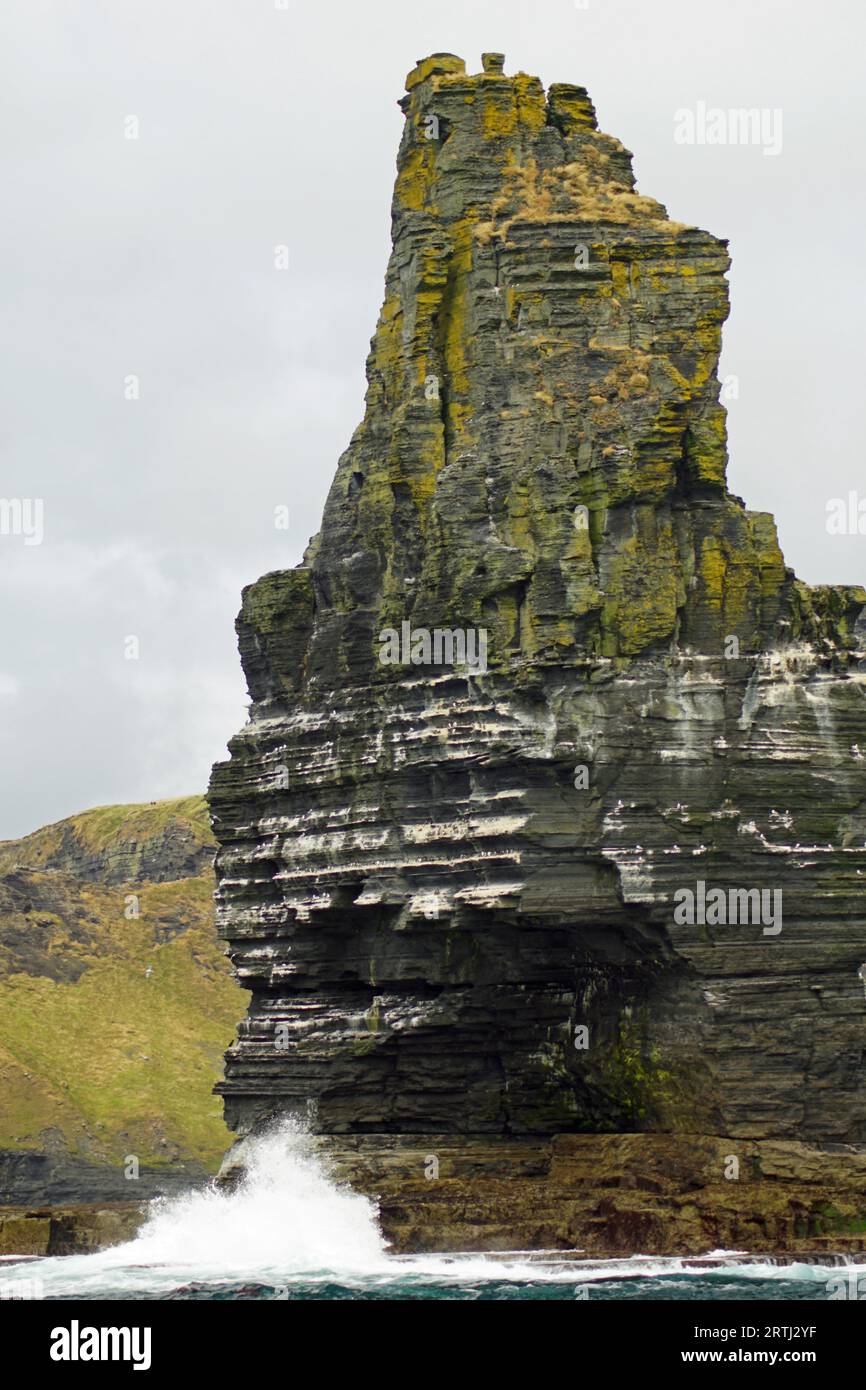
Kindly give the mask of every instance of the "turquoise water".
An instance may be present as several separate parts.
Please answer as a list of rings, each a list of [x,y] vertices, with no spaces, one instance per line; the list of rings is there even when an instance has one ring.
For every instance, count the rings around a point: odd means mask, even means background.
[[[585,1260],[578,1254],[431,1255],[415,1257],[386,1257],[387,1267],[349,1274],[326,1270],[240,1277],[227,1270],[203,1269],[197,1278],[194,1266],[134,1263],[135,1243],[117,1249],[124,1257],[106,1262],[103,1255],[62,1257],[1,1266],[0,1279],[29,1281],[37,1296],[57,1300],[149,1299],[314,1301],[318,1300],[603,1301],[821,1301],[856,1298],[858,1288],[866,1293],[866,1265],[744,1263],[734,1254],[709,1256],[705,1267],[688,1268],[678,1259]]]

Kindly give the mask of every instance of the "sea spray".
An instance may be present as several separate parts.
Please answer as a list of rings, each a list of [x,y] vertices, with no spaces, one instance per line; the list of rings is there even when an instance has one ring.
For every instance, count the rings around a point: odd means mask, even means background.
[[[255,1138],[245,1141],[241,1149],[243,1179],[230,1191],[211,1186],[151,1203],[148,1216],[135,1240],[93,1254],[48,1258],[28,1264],[27,1272],[38,1276],[43,1297],[159,1297],[202,1284],[214,1289],[253,1284],[278,1290],[298,1279],[379,1277],[389,1267],[374,1202],[335,1181],[302,1124],[287,1118]]]
[[[229,1193],[213,1187],[156,1203],[130,1251],[142,1263],[162,1265],[193,1265],[199,1270],[289,1274],[329,1271],[368,1272],[385,1264],[385,1250],[373,1202],[332,1180],[323,1157],[315,1151],[311,1137],[299,1122],[289,1117],[256,1138],[245,1141],[240,1152],[245,1170],[241,1182]]]

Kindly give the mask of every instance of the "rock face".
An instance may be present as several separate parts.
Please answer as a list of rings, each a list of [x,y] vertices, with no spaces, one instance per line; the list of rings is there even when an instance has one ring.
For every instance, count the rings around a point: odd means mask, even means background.
[[[148,1213],[144,1205],[125,1201],[109,1206],[97,1204],[27,1208],[19,1207],[0,1207],[0,1255],[49,1256],[88,1253],[133,1239]]]
[[[383,1232],[397,1250],[488,1249],[580,1249],[591,1255],[699,1255],[719,1249],[782,1253],[811,1261],[866,1247],[866,1152],[822,1152],[791,1141],[737,1141],[740,1170],[735,1182],[731,1177],[731,1137],[634,1133],[597,1135],[563,1134],[544,1141],[438,1137],[412,1149],[406,1137],[365,1137],[346,1142],[334,1170],[377,1198]],[[431,1170],[432,1147],[438,1162],[434,1181]]]
[[[669,219],[662,205],[635,192],[629,152],[599,129],[585,89],[502,72],[501,55],[485,55],[483,73],[467,76],[462,60],[442,53],[420,62],[408,76],[384,303],[367,363],[367,412],[337,468],[320,531],[297,569],[267,575],[245,591],[237,631],[253,709],[209,789],[218,848],[218,924],[250,1004],[220,1086],[230,1127],[249,1133],[279,1111],[302,1110],[343,1158],[388,1134],[414,1171],[427,1134],[492,1148],[578,1132],[723,1136],[727,1154],[749,1141],[784,1140],[811,1147],[866,1142],[863,883],[866,872],[866,591],[807,587],[785,566],[771,516],[751,512],[726,489],[726,428],[716,367],[728,304],[726,243]]]
[[[134,882],[171,882],[201,874],[211,869],[215,847],[210,831],[205,804],[200,795],[159,802],[99,807],[40,829],[17,841],[0,841],[0,873],[21,869],[67,873],[79,881],[96,882],[111,886]]]
[[[226,1134],[210,1091],[222,1051],[232,1035],[243,996],[231,980],[214,931],[211,866],[214,849],[204,799],[192,797],[146,805],[101,807],[42,829],[19,841],[0,842],[0,1204],[134,1202],[205,1180],[218,1165]],[[48,1213],[42,1210],[29,1230],[48,1231]],[[65,1216],[48,1242],[53,1250],[65,1229]]]

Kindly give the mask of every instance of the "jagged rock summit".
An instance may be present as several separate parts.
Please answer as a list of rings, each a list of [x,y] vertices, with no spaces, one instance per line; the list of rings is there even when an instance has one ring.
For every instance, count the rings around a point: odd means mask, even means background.
[[[722,1157],[749,1149],[748,1171],[759,1181],[761,1143],[793,1144],[797,1152],[866,1142],[864,1073],[866,816],[863,588],[808,588],[785,566],[771,516],[752,512],[726,490],[726,427],[717,372],[730,262],[724,241],[671,220],[661,204],[636,192],[629,151],[600,130],[585,88],[505,72],[502,54],[485,54],[479,75],[450,53],[421,60],[407,77],[384,302],[368,360],[366,414],[339,463],[319,532],[297,569],[269,574],[245,591],[237,631],[253,709],[212,778],[210,801],[218,843],[218,923],[251,1002],[220,1086],[231,1127],[247,1133],[282,1111],[304,1111],[356,1179],[375,1187],[377,1152],[401,1184],[431,1152],[460,1154],[477,1224],[495,1226],[508,1202],[483,1172],[544,1173],[554,1135],[720,1136]],[[793,1239],[795,1219],[783,1201],[773,1240]],[[523,1241],[565,1238],[554,1223]],[[436,1214],[425,1234],[404,1239],[436,1243]]]

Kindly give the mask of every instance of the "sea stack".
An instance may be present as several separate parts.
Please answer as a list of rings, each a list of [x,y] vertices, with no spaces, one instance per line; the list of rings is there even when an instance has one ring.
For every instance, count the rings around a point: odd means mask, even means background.
[[[384,302],[367,362],[366,414],[338,464],[319,532],[296,569],[267,574],[245,591],[236,630],[253,707],[209,793],[217,843],[217,923],[250,1002],[219,1087],[230,1127],[249,1135],[284,1113],[302,1114],[347,1179],[380,1196],[386,1231],[404,1248],[573,1244],[589,1249],[792,1248],[866,1230],[866,999],[860,970],[866,960],[866,591],[806,586],[785,565],[771,515],[752,512],[726,489],[726,421],[717,369],[728,300],[726,242],[669,218],[663,205],[636,191],[630,152],[600,129],[585,88],[506,72],[502,54],[485,53],[480,74],[444,52],[419,61],[407,78]]]

